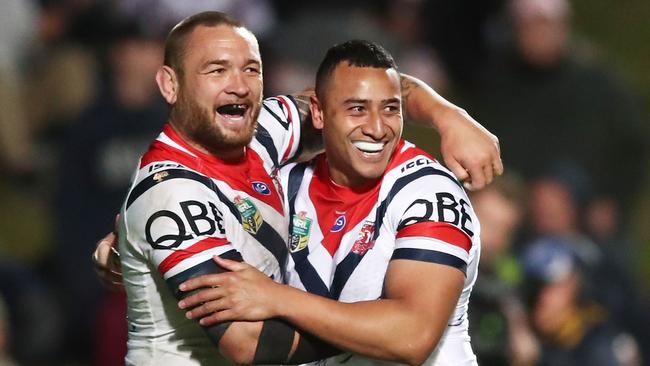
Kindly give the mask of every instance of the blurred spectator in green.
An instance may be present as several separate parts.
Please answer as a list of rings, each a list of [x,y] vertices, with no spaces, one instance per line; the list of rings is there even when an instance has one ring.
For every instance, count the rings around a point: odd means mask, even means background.
[[[510,249],[523,221],[525,210],[525,188],[522,182],[510,172],[505,175],[498,178],[489,186],[480,191],[471,193],[472,203],[481,224],[481,256],[478,276],[472,296],[469,312],[472,343],[480,365],[534,365],[539,356],[539,344],[529,325],[522,301],[517,291],[522,278],[521,270],[517,261]]]
[[[541,339],[542,351],[538,366],[568,366],[579,365],[602,366],[633,366],[640,365],[641,361],[637,343],[633,336],[621,330],[608,316],[607,310],[594,303],[585,290],[585,273],[582,260],[568,240],[551,237],[540,237],[527,246],[522,258],[526,282],[526,300],[529,306],[531,323]]]

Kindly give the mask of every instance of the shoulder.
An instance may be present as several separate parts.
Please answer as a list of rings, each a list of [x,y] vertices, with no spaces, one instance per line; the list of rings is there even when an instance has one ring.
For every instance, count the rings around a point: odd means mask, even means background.
[[[451,171],[450,171],[428,153],[405,140],[399,147],[384,176],[384,180],[382,184],[382,189],[386,195],[391,196],[399,195],[415,198],[424,195],[427,197],[437,193],[448,193],[469,200],[461,184]]]
[[[292,122],[300,122],[300,116],[297,104],[294,98],[289,95],[277,95],[279,96],[270,97],[263,100],[259,118],[260,123],[276,122],[287,130]]]

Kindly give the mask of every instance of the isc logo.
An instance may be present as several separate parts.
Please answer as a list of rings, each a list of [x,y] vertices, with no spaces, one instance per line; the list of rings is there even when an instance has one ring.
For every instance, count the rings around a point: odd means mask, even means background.
[[[430,159],[426,158],[422,157],[424,158],[419,158],[412,161],[411,161],[402,167],[400,171],[402,173],[406,170],[410,169],[417,166],[422,166],[432,164],[434,161]]]

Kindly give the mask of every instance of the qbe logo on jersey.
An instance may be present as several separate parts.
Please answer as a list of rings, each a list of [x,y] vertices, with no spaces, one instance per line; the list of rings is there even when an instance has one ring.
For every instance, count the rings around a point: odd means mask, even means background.
[[[242,198],[238,196],[234,198],[234,203],[240,213],[244,230],[248,232],[253,235],[257,233],[263,222],[262,216],[261,215],[252,201],[247,198]]]
[[[292,228],[289,241],[290,247],[290,251],[295,252],[299,251],[307,247],[309,235],[310,228],[312,223],[312,219],[306,217],[306,212],[302,211],[297,214],[294,214],[292,218]]]

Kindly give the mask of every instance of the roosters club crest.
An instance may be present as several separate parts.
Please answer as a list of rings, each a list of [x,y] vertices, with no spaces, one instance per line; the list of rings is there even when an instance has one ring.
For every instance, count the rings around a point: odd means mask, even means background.
[[[358,255],[363,255],[369,250],[373,248],[375,242],[373,238],[375,231],[375,226],[374,222],[370,221],[366,221],[362,226],[358,235],[357,239],[354,243],[351,250],[354,253]]]

